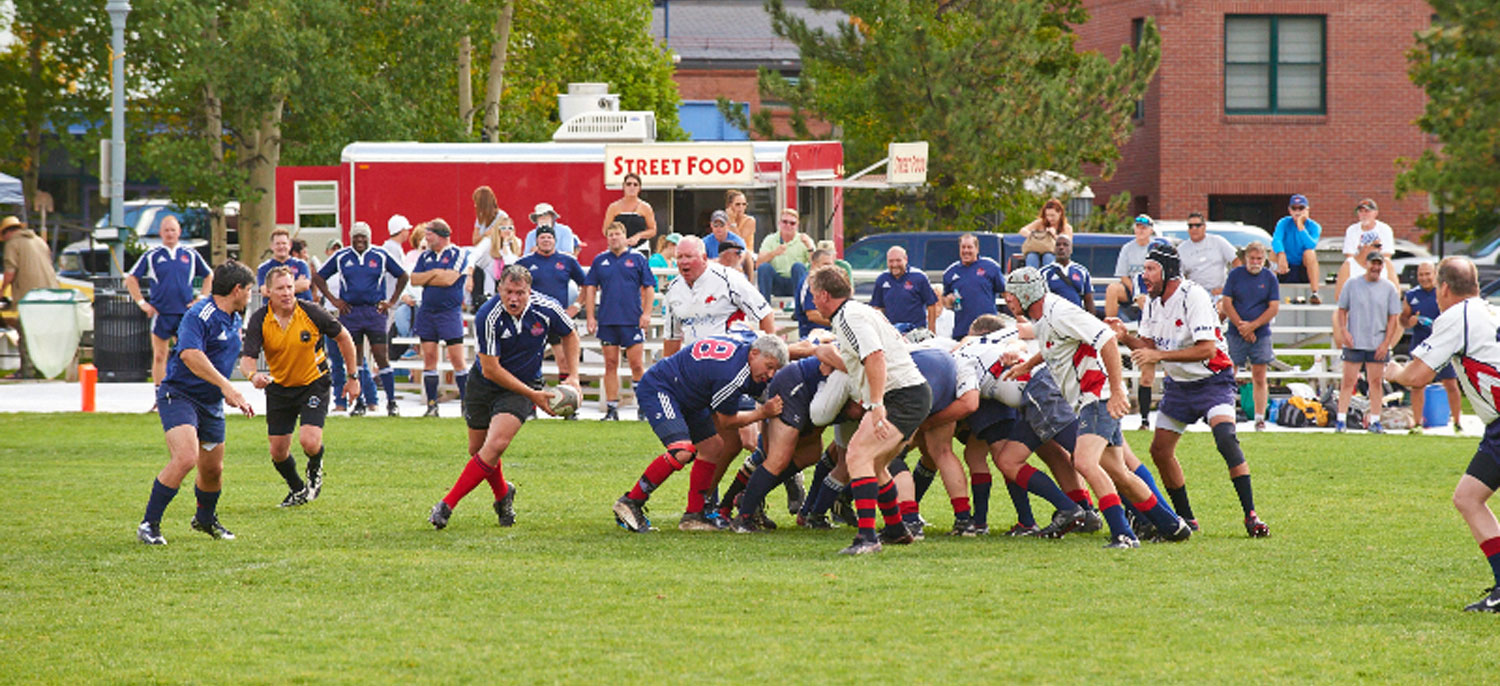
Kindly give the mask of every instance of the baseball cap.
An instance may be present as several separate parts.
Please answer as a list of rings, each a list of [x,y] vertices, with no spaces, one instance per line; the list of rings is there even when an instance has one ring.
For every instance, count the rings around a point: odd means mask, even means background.
[[[412,223],[404,215],[398,214],[393,214],[388,221],[387,226],[389,234],[394,235],[400,232],[413,227]]]
[[[537,203],[529,217],[533,222],[538,217],[544,214],[551,214],[554,219],[560,219],[559,213],[548,203]]]
[[[1369,198],[1364,198],[1359,201],[1356,209],[1366,209],[1378,211],[1378,206],[1374,200]]]
[[[544,235],[551,235],[555,237],[556,231],[552,225],[546,225],[544,226],[539,226],[535,231],[537,237]]]
[[[1289,206],[1310,206],[1306,196],[1301,194],[1294,194],[1290,197]]]
[[[1146,214],[1139,214],[1134,219],[1134,223],[1138,225],[1154,226],[1154,220]]]
[[[1385,259],[1384,256],[1380,251],[1376,250],[1371,252],[1366,258],[1366,262],[1374,262],[1378,261],[1383,263]]]
[[[665,236],[665,240],[670,243],[676,245],[682,240],[683,236],[679,233],[675,232],[671,232]]]
[[[728,223],[727,213],[722,210],[716,210],[712,213],[710,221],[711,223],[718,222]]]
[[[360,221],[356,221],[352,227],[350,233],[351,238],[362,235],[368,238],[372,236],[372,231],[370,226],[366,222]]]
[[[737,242],[728,240],[721,243],[718,248],[719,252],[722,253],[730,250],[743,251],[743,246]]]

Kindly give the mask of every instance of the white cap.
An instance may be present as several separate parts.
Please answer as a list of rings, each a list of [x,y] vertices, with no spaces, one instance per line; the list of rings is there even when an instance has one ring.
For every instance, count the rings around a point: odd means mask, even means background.
[[[394,235],[400,232],[413,227],[409,220],[403,215],[399,214],[394,214],[389,218],[387,226],[389,235]]]
[[[540,215],[549,213],[553,215],[554,219],[560,219],[560,216],[556,210],[548,203],[543,202],[536,205],[529,218],[533,221]]]
[[[360,221],[356,221],[352,227],[350,233],[351,238],[362,235],[367,238],[371,238],[372,232],[371,228],[366,222]]]

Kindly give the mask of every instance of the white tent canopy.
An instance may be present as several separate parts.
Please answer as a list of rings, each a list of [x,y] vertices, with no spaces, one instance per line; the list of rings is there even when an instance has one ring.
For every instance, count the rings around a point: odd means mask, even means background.
[[[18,179],[0,172],[0,204],[22,204],[24,200],[23,187],[22,182]]]

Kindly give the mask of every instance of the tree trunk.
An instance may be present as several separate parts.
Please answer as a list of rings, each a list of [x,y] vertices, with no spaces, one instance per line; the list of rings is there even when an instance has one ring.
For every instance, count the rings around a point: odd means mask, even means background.
[[[250,192],[242,199],[239,220],[239,232],[241,247],[241,262],[253,267],[269,256],[269,236],[275,225],[275,171],[279,163],[281,138],[280,127],[284,106],[284,96],[277,96],[261,118],[253,133],[245,138],[240,150],[240,164],[248,173]]]
[[[472,94],[472,46],[470,37],[466,35],[461,39],[459,48],[458,67],[458,112],[464,133],[468,135],[472,134],[473,117],[474,113]]]
[[[499,106],[507,57],[509,36],[514,12],[514,0],[506,0],[494,27],[494,41],[492,45],[485,100],[485,109],[483,135],[485,142],[499,142]]]
[[[216,167],[221,167],[224,161],[222,106],[212,83],[205,86],[204,101],[205,127],[204,134],[212,158]],[[222,206],[210,206],[211,229],[210,244],[212,265],[220,265],[228,259],[228,241],[226,221]]]
[[[22,176],[23,188],[23,207],[29,208],[38,190],[40,168],[43,162],[41,145],[42,141],[43,117],[38,114],[39,105],[37,101],[43,100],[42,89],[46,87],[41,83],[44,77],[41,51],[44,43],[42,39],[33,39],[30,43],[28,51],[29,80],[26,89],[35,101],[28,103],[30,107],[23,105],[22,109],[26,116],[25,147],[25,163]]]

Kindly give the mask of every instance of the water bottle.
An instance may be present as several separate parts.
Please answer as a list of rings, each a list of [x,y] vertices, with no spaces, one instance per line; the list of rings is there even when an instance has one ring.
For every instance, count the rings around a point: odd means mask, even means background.
[[[962,311],[962,297],[961,293],[955,292],[953,309],[955,312]]]

